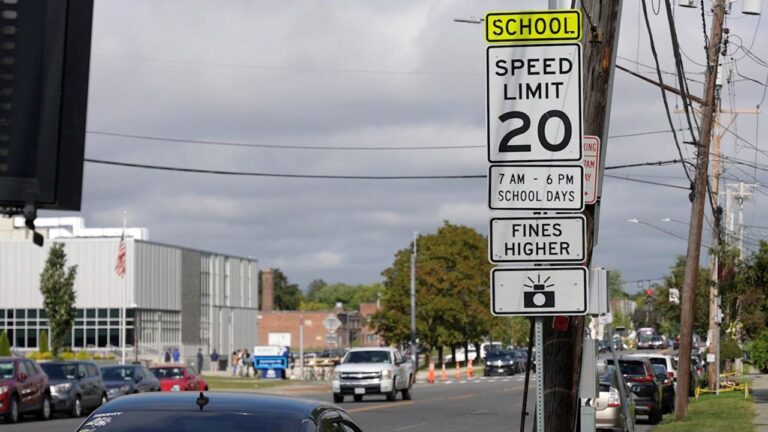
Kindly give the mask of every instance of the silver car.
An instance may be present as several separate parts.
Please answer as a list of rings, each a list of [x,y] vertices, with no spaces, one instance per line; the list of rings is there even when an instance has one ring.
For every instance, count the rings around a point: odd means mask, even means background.
[[[600,377],[600,390],[598,399],[596,399],[594,404],[596,412],[596,429],[623,432],[628,430],[628,421],[634,425],[635,421],[635,408],[634,397],[629,388],[623,380],[618,380],[612,366],[608,366],[608,373]],[[621,398],[619,392],[619,386],[623,386],[629,406],[630,418],[626,419],[621,403]]]

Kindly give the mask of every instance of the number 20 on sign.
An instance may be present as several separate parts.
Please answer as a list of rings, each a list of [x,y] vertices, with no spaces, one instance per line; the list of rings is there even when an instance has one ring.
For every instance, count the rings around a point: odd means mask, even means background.
[[[488,158],[489,162],[529,162],[580,161],[582,154],[581,140],[582,134],[582,88],[581,47],[579,43],[561,43],[555,44],[500,46],[488,46],[487,51],[487,106]]]

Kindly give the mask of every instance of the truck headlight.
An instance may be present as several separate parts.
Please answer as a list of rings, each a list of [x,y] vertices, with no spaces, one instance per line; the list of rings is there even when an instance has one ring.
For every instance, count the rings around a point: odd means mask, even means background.
[[[392,372],[389,370],[383,370],[381,373],[381,378],[384,379],[391,379],[392,377]]]

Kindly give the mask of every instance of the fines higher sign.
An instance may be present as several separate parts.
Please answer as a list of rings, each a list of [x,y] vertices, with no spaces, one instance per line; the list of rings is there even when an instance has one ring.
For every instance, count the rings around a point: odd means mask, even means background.
[[[531,262],[571,262],[578,263],[585,259],[586,218],[581,215],[562,215],[553,217],[549,216],[492,218],[490,222],[489,261],[493,263]]]

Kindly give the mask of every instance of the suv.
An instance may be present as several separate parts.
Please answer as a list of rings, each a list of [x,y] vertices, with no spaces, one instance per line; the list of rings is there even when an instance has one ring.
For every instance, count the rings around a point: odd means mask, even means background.
[[[48,378],[36,362],[22,358],[0,357],[0,416],[5,416],[6,420],[11,423],[17,422],[23,413],[36,413],[40,419],[46,420],[50,418],[51,412],[51,398],[48,386]]]
[[[54,410],[68,412],[73,418],[82,416],[85,410],[94,410],[108,401],[107,390],[95,363],[83,361],[59,361],[42,363],[41,367],[49,377]]]
[[[648,358],[635,356],[620,356],[618,361],[621,372],[629,385],[631,392],[635,395],[636,413],[643,415],[648,415],[650,423],[655,424],[659,423],[663,417],[662,396],[662,389],[654,373],[653,367]],[[606,363],[612,365],[614,364],[612,358],[607,358]]]
[[[498,350],[489,352],[486,356],[485,361],[484,376],[490,376],[494,374],[513,375],[519,370],[519,365],[517,359],[517,353],[514,351]]]
[[[343,402],[345,395],[353,395],[355,401],[359,402],[363,400],[364,395],[377,394],[385,394],[387,401],[395,401],[398,392],[402,393],[403,400],[410,400],[412,396],[412,386],[415,380],[414,366],[411,361],[402,356],[400,352],[393,348],[356,348],[348,352],[334,371],[331,384],[334,403],[339,403]]]
[[[647,354],[635,354],[636,357],[643,357],[648,358],[650,362],[654,365],[660,365],[665,367],[668,375],[672,380],[675,384],[677,381],[677,361],[672,355],[662,354]]]

